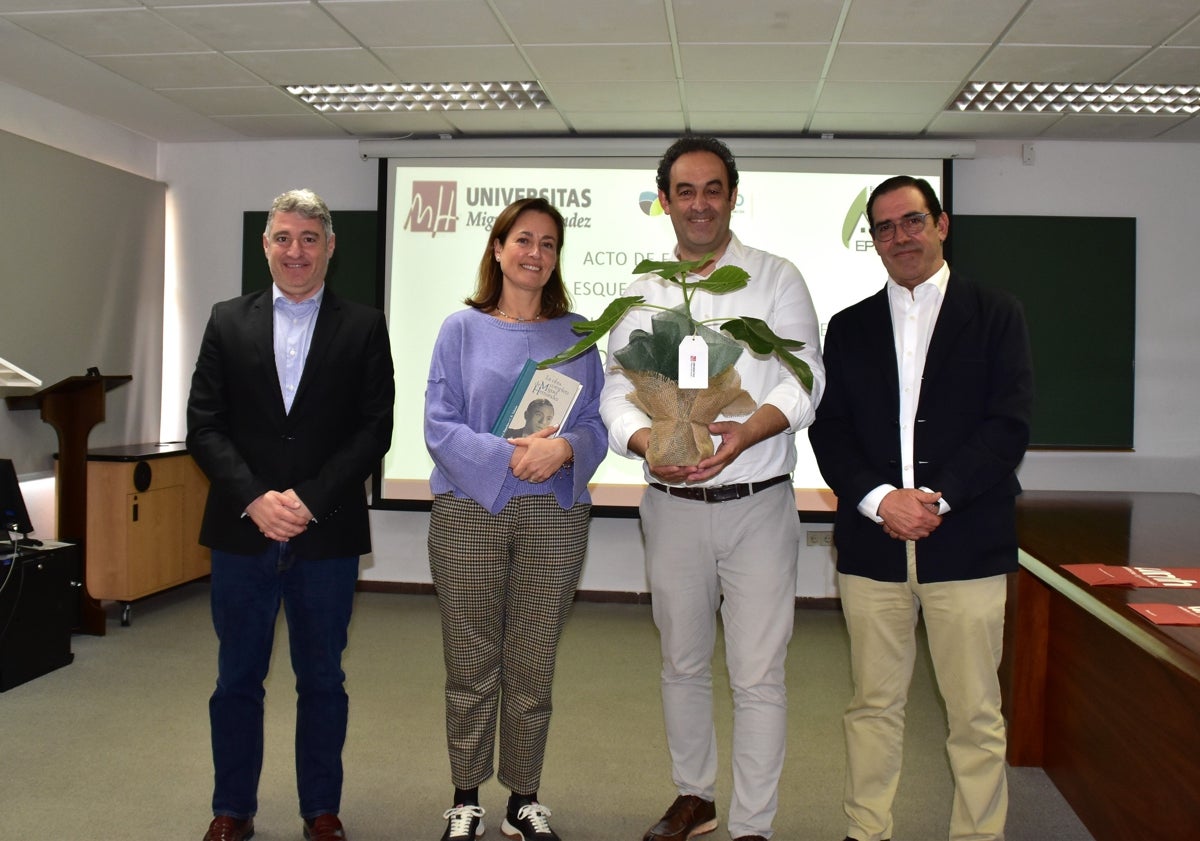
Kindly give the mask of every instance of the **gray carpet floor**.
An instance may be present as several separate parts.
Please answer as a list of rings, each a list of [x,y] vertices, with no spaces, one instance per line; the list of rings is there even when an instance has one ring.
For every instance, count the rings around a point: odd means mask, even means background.
[[[0,695],[0,823],[7,838],[69,841],[135,839],[200,839],[210,818],[211,774],[206,703],[215,678],[215,641],[208,614],[208,585],[200,581],[136,603],[130,627],[119,626],[117,605],[110,606],[106,637],[74,636],[75,662]],[[580,602],[566,628],[555,686],[555,710],[541,794],[564,841],[637,841],[674,798],[658,694],[658,639],[647,606]],[[438,841],[444,828],[442,814],[451,797],[442,712],[443,671],[436,604],[433,596],[359,593],[345,662],[351,709],[342,818],[353,841]],[[781,841],[840,841],[846,830],[839,803],[844,765],[840,715],[849,694],[848,650],[840,612],[801,609],[789,654],[790,733],[775,838]],[[935,841],[946,838],[952,784],[944,752],[944,718],[927,661],[919,659],[909,707],[904,770],[895,810],[896,841]],[[292,758],[294,694],[282,623],[268,685],[265,758],[256,839],[300,839]],[[1093,841],[1040,769],[1012,768],[1008,841]],[[722,771],[718,784],[719,815],[729,803],[730,694],[722,676],[717,692]],[[482,791],[487,838],[502,841],[498,826],[507,794],[493,779]],[[709,839],[728,839],[723,824]]]

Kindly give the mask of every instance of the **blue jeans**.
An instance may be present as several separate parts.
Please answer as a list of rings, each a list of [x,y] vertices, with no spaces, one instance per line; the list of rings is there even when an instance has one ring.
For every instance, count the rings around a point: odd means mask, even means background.
[[[341,756],[346,734],[348,703],[340,657],[345,647],[358,569],[358,557],[292,561],[288,544],[280,542],[257,557],[212,551],[211,602],[214,627],[219,641],[217,685],[209,704],[215,776],[212,813],[246,819],[257,812],[257,792],[263,754],[264,681],[268,672],[280,603],[284,606],[298,697],[295,744],[297,785],[302,818],[339,812],[343,775]]]

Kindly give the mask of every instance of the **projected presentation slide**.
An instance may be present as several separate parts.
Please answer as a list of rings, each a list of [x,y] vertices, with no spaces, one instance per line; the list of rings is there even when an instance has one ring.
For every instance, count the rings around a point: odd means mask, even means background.
[[[382,499],[429,499],[427,481],[433,465],[423,445],[422,406],[430,356],[442,320],[473,292],[478,268],[495,216],[511,201],[534,195],[546,198],[559,209],[567,222],[561,256],[564,279],[576,312],[593,319],[637,277],[631,271],[643,259],[672,260],[675,239],[671,221],[659,204],[654,181],[655,160],[634,167],[548,166],[463,166],[460,161],[431,167],[393,161],[389,202],[388,313],[396,369],[397,391],[394,443],[385,460]],[[903,173],[927,177],[940,193],[941,160],[881,162],[843,161],[843,172],[802,172],[763,168],[753,160],[742,170],[731,228],[744,244],[785,256],[799,268],[810,289],[822,329],[834,313],[879,290],[887,278],[869,237],[864,211],[869,189],[889,175]],[[594,478],[594,486],[643,486],[642,462],[610,455]],[[796,488],[825,488],[804,433],[797,435],[798,463],[794,477]],[[809,161],[816,165],[830,167],[829,161]],[[603,492],[596,501],[610,504]]]

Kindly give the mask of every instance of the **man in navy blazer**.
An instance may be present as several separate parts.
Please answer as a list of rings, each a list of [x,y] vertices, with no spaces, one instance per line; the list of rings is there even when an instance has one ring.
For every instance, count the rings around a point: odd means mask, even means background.
[[[297,679],[296,772],[304,838],[325,841],[346,838],[338,816],[343,778],[341,755],[346,733],[348,703],[341,664],[361,555],[371,550],[365,483],[389,448],[395,391],[390,346],[383,312],[337,297],[324,283],[335,243],[331,215],[323,200],[309,190],[292,190],[275,199],[262,240],[274,283],[270,289],[214,305],[194,371],[187,411],[188,449],[211,483],[199,540],[212,549],[212,614],[219,642],[217,686],[209,702],[215,775],[212,821],[204,841],[241,841],[252,836],[263,750],[263,683],[268,670],[280,604],[288,622],[291,662]]]
[[[998,677],[1008,573],[1016,570],[1015,496],[1021,491],[1015,472],[1028,443],[1033,390],[1029,341],[1021,306],[1010,296],[951,272],[941,253],[950,225],[933,188],[924,180],[900,175],[876,186],[866,207],[873,240],[889,276],[885,289],[832,317],[825,338],[826,391],[809,435],[822,474],[838,498],[834,532],[841,599],[850,637],[854,694],[844,717],[848,753],[844,807],[848,818],[847,840],[876,841],[893,837],[892,805],[900,773],[905,703],[916,654],[915,629],[918,613],[924,617],[932,661],[948,715],[948,753],[955,784],[949,839],[1002,839],[1006,817],[1005,734]]]

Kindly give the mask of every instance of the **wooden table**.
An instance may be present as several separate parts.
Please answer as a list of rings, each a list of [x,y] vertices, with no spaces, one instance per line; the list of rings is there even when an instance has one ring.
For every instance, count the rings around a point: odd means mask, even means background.
[[[1021,569],[1012,579],[1002,674],[1009,727],[1009,763],[1042,766],[1097,841],[1139,841],[1200,838],[1200,627],[1155,626],[1128,606],[1140,602],[1200,604],[1200,590],[1093,587],[1060,568],[1065,564],[1090,563],[1160,567],[1200,567],[1200,495],[1178,493],[1025,492],[1017,503]]]

